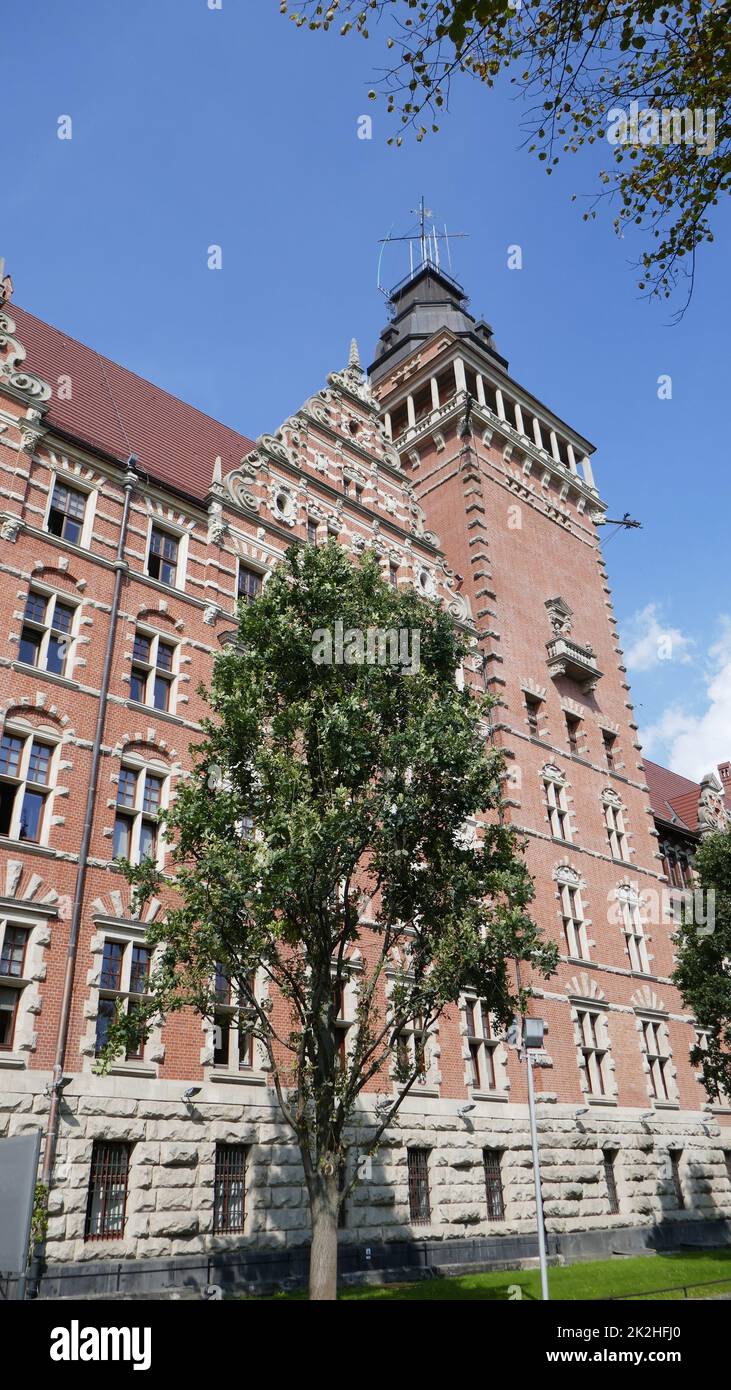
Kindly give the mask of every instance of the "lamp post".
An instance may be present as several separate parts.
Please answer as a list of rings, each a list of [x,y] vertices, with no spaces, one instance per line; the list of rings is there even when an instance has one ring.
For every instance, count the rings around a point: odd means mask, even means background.
[[[535,1018],[525,1018],[523,1022],[523,1048],[525,1053],[527,1069],[528,1099],[534,1178],[539,1257],[542,1297],[543,1301],[549,1301],[546,1248],[540,1173],[540,1168],[533,1071],[533,1053],[535,1049],[542,1048],[545,1031],[545,1023],[543,1019]]]

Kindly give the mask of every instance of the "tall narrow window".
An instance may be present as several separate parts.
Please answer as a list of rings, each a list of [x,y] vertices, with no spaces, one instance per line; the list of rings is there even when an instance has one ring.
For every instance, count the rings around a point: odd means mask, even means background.
[[[539,718],[541,710],[542,701],[538,697],[525,693],[524,697],[526,713],[526,719],[529,732],[532,737],[537,737],[539,734]]]
[[[430,1150],[422,1148],[408,1149],[408,1184],[410,1220],[412,1224],[429,1224],[431,1217],[428,1162]]]
[[[214,1232],[223,1234],[228,1233],[242,1233],[245,1228],[245,1198],[247,1150],[243,1145],[218,1143],[215,1150],[214,1205]]]
[[[158,816],[163,804],[165,784],[165,776],[145,768],[140,769],[124,766],[120,770],[117,794],[117,808],[113,836],[113,859],[122,858],[136,864],[147,858],[156,860],[158,853]]]
[[[577,1010],[577,1017],[580,1039],[581,1063],[585,1092],[594,1097],[605,1097],[608,1093],[608,1046],[603,1033],[604,1020],[593,1010]]]
[[[213,1016],[214,1030],[214,1066],[232,1071],[244,1071],[252,1069],[254,1062],[254,1042],[251,1019],[251,1008],[244,990],[235,989],[221,964],[217,964],[215,974],[215,993],[216,1005]],[[249,981],[249,990],[254,996],[255,988],[255,979],[253,975]]]
[[[0,975],[10,977],[22,978],[24,969],[25,956],[29,933],[29,929],[23,927],[7,924],[4,932],[0,954]]]
[[[490,1149],[484,1149],[483,1154],[483,1159],[488,1220],[498,1222],[504,1220],[505,1216],[501,1163],[502,1163],[502,1151]]]
[[[612,733],[606,730],[602,730],[602,737],[605,760],[605,764],[608,770],[614,771],[616,767],[616,736]]]
[[[117,1142],[95,1141],[93,1147],[85,1230],[85,1240],[119,1239],[123,1237],[125,1224],[130,1147],[127,1143]]]
[[[559,884],[563,930],[567,954],[574,959],[589,960],[590,956],[581,889],[578,883],[564,881]]]
[[[398,588],[398,565],[393,562],[389,562],[389,583],[394,588]]]
[[[621,802],[614,792],[606,791],[603,797],[603,805],[605,822],[611,854],[614,859],[625,862],[629,862],[629,846],[624,819],[624,815]]]
[[[571,843],[571,827],[565,783],[557,775],[544,776],[543,783],[551,835],[555,838]]]
[[[621,898],[621,906],[623,923],[631,969],[638,973],[650,973],[650,961],[648,953],[639,899],[634,892],[624,892]]]
[[[176,582],[179,543],[175,536],[153,525],[151,532],[147,564],[147,572],[149,576],[167,585],[174,586]]]
[[[24,974],[29,933],[29,929],[7,922],[3,932],[0,928],[1,943],[0,950],[0,977],[4,978],[0,991],[0,1050],[9,1051],[13,1049],[18,1010],[23,990],[28,981],[23,979]]]
[[[313,517],[307,517],[307,542],[311,545],[316,545],[318,537],[318,523]]]
[[[40,670],[62,676],[67,674],[70,668],[69,659],[74,638],[74,622],[77,610],[75,606],[61,601],[57,595],[48,595],[30,589],[26,601],[19,646],[19,660]]]
[[[0,743],[0,835],[40,844],[45,840],[47,800],[49,796],[53,747],[32,736],[5,732]]]
[[[80,543],[82,532],[87,498],[86,494],[63,484],[56,478],[54,484],[47,524],[48,532],[69,542],[76,545]]]
[[[160,635],[153,632],[148,633],[138,630],[135,635],[132,657],[133,661],[130,678],[130,695],[131,699],[163,711],[172,711],[174,706],[175,669],[177,646],[165,640]]]
[[[609,1214],[615,1215],[619,1213],[620,1208],[616,1183],[616,1175],[615,1168],[618,1151],[605,1149],[603,1153],[603,1163],[609,1210]]]
[[[676,1204],[679,1209],[684,1209],[685,1205],[685,1200],[682,1183],[681,1172],[681,1168],[682,1150],[669,1150],[670,1169]]]
[[[465,1016],[467,1028],[467,1043],[470,1059],[471,1086],[478,1091],[493,1091],[497,1089],[497,1077],[495,1053],[499,1044],[495,1037],[491,1017],[484,1001],[480,999],[467,997],[465,1001]]]
[[[110,1027],[119,1013],[131,1015],[139,1008],[148,989],[152,952],[150,947],[136,943],[107,939],[104,943],[99,982],[95,1051],[97,1056],[101,1054],[107,1043]],[[129,1044],[126,1054],[126,1061],[140,1061],[144,1059],[145,1038],[140,1035],[137,1040]]]
[[[665,1030],[659,1021],[646,1019],[641,1021],[643,1048],[648,1066],[650,1092],[653,1098],[659,1101],[667,1101],[671,1099],[670,1076],[671,1058]]]
[[[565,718],[568,744],[570,752],[573,754],[579,754],[579,744],[578,740],[581,720],[577,717],[567,714]]]
[[[250,603],[258,596],[262,588],[262,575],[258,572],[244,566],[240,564],[238,573],[237,592],[238,598]]]

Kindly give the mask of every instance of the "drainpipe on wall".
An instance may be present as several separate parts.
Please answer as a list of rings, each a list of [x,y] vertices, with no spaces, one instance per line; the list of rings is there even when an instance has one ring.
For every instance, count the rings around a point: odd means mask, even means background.
[[[76,876],[55,1061],[52,1074],[50,1103],[44,1157],[40,1181],[45,1185],[47,1202],[50,1191],[58,1137],[61,1095],[60,1084],[63,1076],[70,1021],[81,918],[101,759],[101,751],[123,578],[128,569],[125,552],[132,492],[137,480],[135,455],[129,454],[124,480],[124,505],[114,566],[116,571],[101,685],[86,803],[85,816]],[[30,1297],[37,1296],[40,1273],[40,1258],[37,1247],[31,1263]]]

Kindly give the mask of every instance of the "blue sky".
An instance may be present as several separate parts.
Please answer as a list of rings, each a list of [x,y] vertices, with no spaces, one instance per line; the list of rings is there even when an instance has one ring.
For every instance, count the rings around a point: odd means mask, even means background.
[[[486,316],[515,376],[597,444],[597,480],[614,516],[629,511],[644,529],[611,537],[606,555],[647,753],[694,777],[731,755],[731,601],[728,589],[729,482],[728,463],[728,207],[717,218],[715,245],[700,254],[695,298],[679,327],[666,306],[649,306],[635,288],[632,247],[613,236],[608,215],[591,225],[581,222],[581,198],[596,191],[597,156],[573,157],[550,178],[521,146],[520,105],[508,91],[490,93],[466,80],[456,90],[442,132],[421,144],[389,149],[386,110],[366,98],[384,51],[380,41],[301,32],[279,14],[278,0],[224,0],[220,11],[199,0],[36,0],[4,11],[5,130],[0,218],[0,250],[14,276],[17,302],[250,436],[275,427],[344,360],[353,333],[369,361],[385,315],[376,284],[378,238],[406,228],[422,191],[441,222],[470,236],[454,246],[454,266],[478,315]],[[407,268],[390,249],[383,276],[396,281]],[[222,271],[207,269],[207,247],[222,246]],[[522,247],[523,269],[508,270],[507,247]],[[358,117],[373,117],[373,139],[358,139]],[[672,400],[658,399],[658,376],[672,377]],[[58,140],[58,120],[72,117],[72,140]]]

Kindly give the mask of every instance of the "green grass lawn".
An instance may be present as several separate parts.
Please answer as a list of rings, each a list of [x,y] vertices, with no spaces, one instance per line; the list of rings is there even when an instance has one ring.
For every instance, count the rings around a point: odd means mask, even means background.
[[[696,1298],[731,1293],[731,1249],[713,1251],[602,1260],[549,1269],[549,1293],[553,1300],[600,1299],[623,1295],[638,1295],[660,1300],[684,1298],[682,1291],[662,1294],[657,1291],[680,1285],[700,1284],[705,1281],[724,1280],[724,1284],[690,1290],[689,1297]],[[525,1300],[540,1300],[540,1277],[538,1269],[469,1274],[451,1278],[428,1279],[408,1284],[374,1285],[342,1290],[338,1297],[343,1300],[418,1301],[504,1301],[516,1294],[507,1292],[511,1286],[519,1285]],[[277,1300],[305,1299],[306,1292],[274,1295]]]
[[[643,1294],[652,1296],[655,1291],[671,1286],[723,1279],[727,1283],[708,1290],[691,1290],[690,1297],[698,1297],[731,1292],[731,1250],[720,1250],[709,1253],[701,1252],[596,1261],[549,1269],[549,1290],[552,1300],[574,1300],[606,1298],[623,1294]],[[507,1299],[510,1285],[520,1285],[523,1299],[540,1300],[540,1275],[537,1269],[470,1274],[454,1278],[426,1280],[413,1284],[368,1287],[344,1290],[339,1297],[348,1300],[418,1301],[423,1300],[491,1301]],[[664,1294],[664,1298],[683,1298],[680,1293]]]

